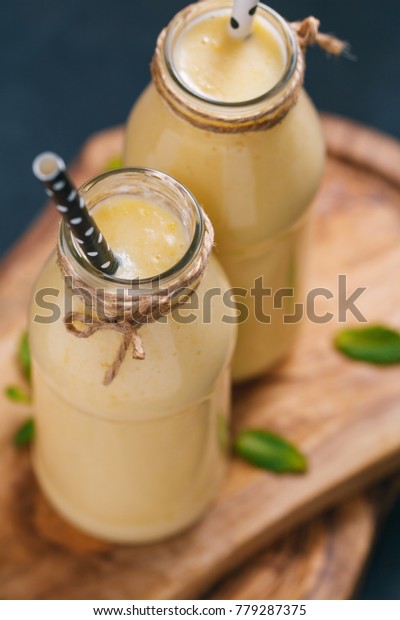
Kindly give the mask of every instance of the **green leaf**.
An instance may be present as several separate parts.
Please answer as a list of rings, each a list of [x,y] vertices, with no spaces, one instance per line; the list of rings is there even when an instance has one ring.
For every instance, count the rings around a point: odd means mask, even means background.
[[[241,432],[236,439],[234,443],[234,447],[237,454],[244,459],[257,467],[273,471],[279,473],[298,473],[306,471],[307,467],[307,459],[296,447],[283,438],[279,436],[264,430],[249,429]]]
[[[31,377],[31,362],[29,342],[28,333],[24,331],[20,339],[19,343],[18,354],[18,358],[19,364],[26,380],[30,383]]]
[[[29,418],[23,423],[17,431],[14,436],[14,445],[19,448],[23,447],[32,443],[35,433],[35,429],[34,422],[33,418]]]
[[[26,403],[30,403],[31,401],[30,395],[26,393],[24,389],[17,386],[12,385],[5,388],[5,393],[7,397],[11,400],[15,402]]]
[[[105,166],[105,171],[108,171],[121,168],[123,167],[123,163],[122,158],[123,157],[118,156],[114,157],[109,160],[108,161]]]
[[[393,330],[382,325],[373,325],[366,327],[344,329],[335,336],[334,343],[338,350],[350,358],[367,362],[374,364],[392,364],[400,362],[400,334]]]

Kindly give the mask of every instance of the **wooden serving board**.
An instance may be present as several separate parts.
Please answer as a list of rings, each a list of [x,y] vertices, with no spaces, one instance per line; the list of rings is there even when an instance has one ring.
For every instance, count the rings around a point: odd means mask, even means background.
[[[207,598],[214,600],[277,600],[348,599],[352,597],[366,564],[376,529],[378,514],[375,495],[363,495],[332,510],[287,534],[281,539],[249,561],[221,583],[211,590]]]
[[[29,411],[9,403],[1,393],[0,440],[0,598],[93,598],[148,599],[197,597],[276,539],[342,499],[353,495],[400,466],[400,367],[379,368],[345,359],[332,348],[332,337],[339,327],[335,305],[338,274],[348,274],[348,292],[360,286],[368,287],[357,305],[369,321],[383,321],[400,328],[400,291],[397,285],[400,266],[400,172],[400,146],[394,140],[341,119],[326,117],[324,124],[330,155],[322,190],[317,201],[318,214],[313,243],[309,287],[326,287],[335,293],[333,301],[318,300],[316,314],[332,311],[336,319],[324,325],[307,322],[291,358],[273,374],[234,392],[234,428],[265,427],[293,439],[309,456],[310,472],[303,476],[275,476],[235,460],[223,492],[206,517],[190,531],[165,543],[138,547],[106,545],[84,536],[59,519],[48,506],[35,485],[27,454],[16,453],[11,443],[12,432]],[[374,529],[375,515],[370,499],[361,496],[292,535],[278,547],[270,549],[214,590],[210,596],[234,598],[337,598],[351,595],[339,572],[344,556],[351,569],[347,571],[348,583],[354,583],[367,554]],[[0,274],[0,363],[2,387],[18,380],[14,359],[16,342],[25,322],[27,304],[33,280],[56,241],[56,210],[48,208],[3,262]],[[74,170],[77,184],[103,169],[105,161],[121,151],[121,130],[113,130],[90,140]],[[290,562],[290,569],[282,575],[282,563]],[[328,549],[331,556],[328,562],[322,549]],[[339,585],[333,594],[331,581]]]

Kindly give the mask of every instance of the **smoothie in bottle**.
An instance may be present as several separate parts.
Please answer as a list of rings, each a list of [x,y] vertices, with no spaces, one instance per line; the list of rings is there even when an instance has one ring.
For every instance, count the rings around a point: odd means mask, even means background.
[[[213,298],[211,321],[202,321],[202,306],[205,293],[209,287],[229,288],[226,277],[215,259],[211,258],[196,291],[198,303],[189,310],[177,305],[158,321],[142,326],[140,332],[146,359],[133,359],[129,351],[110,385],[103,385],[104,374],[113,362],[121,344],[121,333],[112,329],[100,329],[86,338],[76,338],[63,323],[67,303],[71,302],[74,311],[82,312],[82,298],[75,292],[72,299],[53,255],[38,278],[32,302],[30,336],[33,361],[34,400],[37,430],[33,456],[34,468],[40,484],[50,501],[64,517],[85,531],[110,541],[145,542],[160,539],[178,532],[199,518],[214,497],[224,477],[228,456],[221,440],[221,427],[228,424],[230,402],[230,362],[235,340],[235,324],[220,319],[228,313],[220,297]],[[59,250],[61,258],[70,262],[84,283],[111,293],[118,287],[138,301],[145,294],[155,295],[169,287],[191,269],[204,242],[205,228],[202,212],[191,194],[172,178],[152,170],[126,170],[108,173],[89,182],[81,189],[81,193],[120,264],[117,273],[107,277],[88,266],[65,223],[60,227]],[[52,317],[43,307],[41,291],[53,291]]]
[[[134,107],[127,125],[125,159],[127,165],[154,166],[169,173],[185,184],[196,196],[212,220],[215,229],[217,254],[242,305],[238,342],[234,357],[233,378],[240,381],[252,378],[269,369],[286,356],[297,334],[299,323],[291,317],[295,303],[303,301],[304,279],[310,223],[310,206],[320,183],[324,161],[324,145],[317,112],[301,86],[304,70],[303,51],[293,28],[275,12],[263,4],[258,5],[251,34],[243,40],[229,35],[232,2],[225,0],[205,0],[183,9],[160,35],[153,63],[153,82],[144,92]]]

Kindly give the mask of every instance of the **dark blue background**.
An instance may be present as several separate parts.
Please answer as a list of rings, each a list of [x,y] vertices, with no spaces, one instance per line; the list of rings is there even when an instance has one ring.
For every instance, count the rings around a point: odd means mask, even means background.
[[[94,131],[124,122],[133,102],[149,79],[149,65],[157,34],[178,9],[188,3],[183,0],[31,0],[10,0],[2,5],[0,20],[0,95],[1,141],[0,164],[1,202],[0,253],[5,252],[29,224],[43,204],[43,190],[32,176],[30,169],[32,159],[39,151],[47,149],[58,151],[68,161],[76,154],[84,140]],[[356,61],[328,58],[322,51],[312,50],[308,52],[307,89],[319,108],[348,116],[377,127],[398,137],[400,133],[400,69],[399,5],[392,0],[382,0],[378,3],[355,0],[318,1],[314,0],[276,0],[272,6],[291,21],[313,14],[321,19],[323,29],[351,42]],[[363,588],[360,593],[361,598],[400,598],[400,502],[391,515],[378,544]]]

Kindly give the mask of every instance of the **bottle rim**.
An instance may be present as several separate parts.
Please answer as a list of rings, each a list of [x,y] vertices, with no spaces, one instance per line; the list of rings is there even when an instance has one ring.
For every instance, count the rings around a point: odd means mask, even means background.
[[[196,101],[218,109],[231,109],[235,111],[242,108],[252,108],[263,103],[268,103],[282,93],[290,83],[295,73],[298,62],[299,51],[295,34],[286,20],[273,9],[262,3],[257,4],[256,18],[266,20],[274,29],[284,45],[287,55],[286,65],[277,83],[271,88],[254,98],[231,102],[227,102],[207,97],[189,87],[181,77],[174,61],[174,46],[177,39],[187,26],[195,20],[202,19],[206,16],[211,18],[213,15],[230,13],[232,9],[232,0],[204,0],[194,5],[190,5],[178,13],[172,20],[168,26],[163,44],[163,53],[165,65],[169,75],[175,84],[188,96]]]
[[[140,167],[130,167],[108,171],[86,181],[78,190],[90,209],[108,196],[118,194],[129,194],[144,197],[157,203],[171,204],[187,229],[190,225],[190,238],[187,249],[179,260],[170,268],[151,277],[127,279],[101,272],[91,265],[73,238],[71,231],[62,219],[60,223],[58,241],[58,247],[62,256],[73,263],[75,269],[83,281],[87,282],[90,286],[108,288],[113,291],[116,287],[129,289],[143,295],[169,286],[191,266],[198,256],[201,249],[204,236],[204,219],[200,206],[191,192],[182,184],[170,175],[150,168]]]

